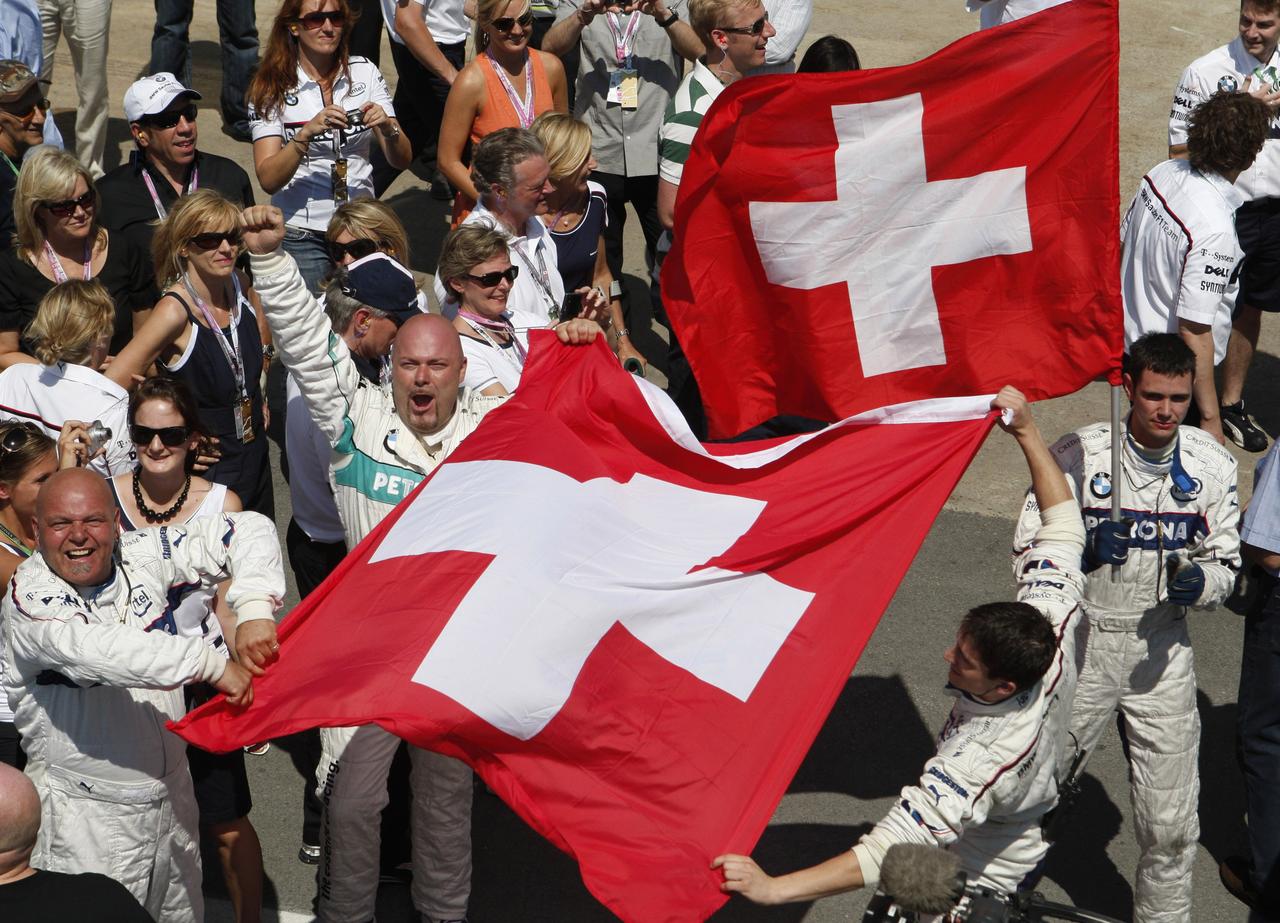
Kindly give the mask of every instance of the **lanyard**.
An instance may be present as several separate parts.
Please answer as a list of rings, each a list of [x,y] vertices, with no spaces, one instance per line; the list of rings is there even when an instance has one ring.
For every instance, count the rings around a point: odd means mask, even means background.
[[[503,316],[496,320],[483,317],[467,310],[459,310],[459,314],[501,355],[516,366],[517,370],[522,370],[526,355],[526,351],[516,335],[513,324],[508,317]],[[490,335],[489,330],[505,331],[510,338],[510,349],[505,349]]]
[[[529,128],[534,120],[534,99],[532,69],[532,61],[527,51],[525,59],[525,92],[523,101],[519,98],[504,69],[496,60],[490,51],[485,52],[494,71],[498,77],[514,109],[521,128]]]
[[[144,163],[142,170],[142,178],[147,188],[159,219],[164,220],[167,214],[161,202],[155,185]],[[195,192],[198,188],[198,167],[193,165],[190,180],[187,187],[186,192]]]
[[[9,157],[1,151],[0,154],[0,158],[3,158],[4,162],[10,169],[13,173],[15,177],[19,175],[19,169]]]
[[[534,244],[538,265],[536,269],[524,251],[523,247],[512,241],[510,249],[514,251],[528,269],[531,275],[550,305],[549,314],[552,320],[558,319],[559,307],[550,285],[550,280],[544,257],[540,249]],[[529,242],[527,236],[524,241]]]
[[[231,278],[236,302],[229,313],[230,342],[214,318],[209,307],[195,292],[185,271],[181,277],[185,287],[205,319],[211,333],[219,345],[232,371],[241,399],[247,399],[246,379],[239,345],[238,324],[241,314],[239,309],[242,296],[238,279],[233,272]]]
[[[613,38],[617,63],[620,67],[629,61],[634,52],[635,36],[639,23],[642,14],[637,10],[632,12],[624,29],[619,29],[617,14],[610,12],[606,14],[606,22]]]
[[[2,523],[0,523],[0,532],[9,539],[9,544],[12,550],[20,553],[22,557],[29,558],[34,551],[24,543],[15,533]]]
[[[57,282],[62,283],[68,281],[68,277],[51,245],[46,239],[43,244],[46,257]],[[85,255],[83,267],[83,279],[88,281],[91,277],[92,250],[90,242],[86,238],[85,245]]]

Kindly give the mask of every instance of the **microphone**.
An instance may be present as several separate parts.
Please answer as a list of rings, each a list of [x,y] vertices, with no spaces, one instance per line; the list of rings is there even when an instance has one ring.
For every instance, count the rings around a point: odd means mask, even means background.
[[[964,893],[965,877],[960,869],[959,859],[952,852],[921,844],[898,843],[887,849],[880,871],[880,887],[904,910],[927,914],[941,914],[953,908]]]

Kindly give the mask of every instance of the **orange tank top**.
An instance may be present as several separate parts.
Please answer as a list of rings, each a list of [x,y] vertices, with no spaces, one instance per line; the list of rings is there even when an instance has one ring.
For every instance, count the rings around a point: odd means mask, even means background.
[[[472,150],[487,135],[499,129],[510,127],[522,127],[518,113],[495,69],[493,60],[485,52],[475,59],[485,79],[486,92],[483,105],[471,128],[470,139]],[[541,53],[531,49],[527,52],[531,70],[534,117],[554,108],[554,100],[541,57]],[[459,192],[455,201],[452,224],[455,228],[475,206],[475,202]],[[526,80],[522,78],[510,81],[517,95],[524,98]]]

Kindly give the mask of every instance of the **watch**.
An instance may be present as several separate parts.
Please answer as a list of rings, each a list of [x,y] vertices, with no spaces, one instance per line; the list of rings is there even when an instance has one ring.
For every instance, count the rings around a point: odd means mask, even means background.
[[[671,11],[670,16],[666,19],[657,21],[657,25],[663,29],[667,29],[676,22],[678,21],[679,17],[677,11]]]
[[[267,344],[262,347],[262,355],[264,360],[270,361],[274,359],[276,355],[276,347],[272,344]]]

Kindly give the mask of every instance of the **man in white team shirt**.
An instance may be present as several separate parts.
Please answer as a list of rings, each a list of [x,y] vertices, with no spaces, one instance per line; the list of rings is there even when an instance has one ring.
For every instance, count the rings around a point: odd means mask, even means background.
[[[1243,203],[1237,211],[1235,224],[1241,250],[1247,256],[1239,276],[1239,289],[1228,347],[1222,359],[1221,428],[1232,441],[1248,451],[1261,452],[1267,447],[1267,436],[1244,410],[1243,386],[1258,340],[1262,311],[1280,311],[1280,123],[1273,119],[1268,139],[1253,165],[1242,172],[1235,184]],[[1280,95],[1271,92],[1280,81],[1280,53],[1276,52],[1280,31],[1280,0],[1243,0],[1240,7],[1237,38],[1192,62],[1184,72],[1175,91],[1169,122],[1169,156],[1186,158],[1190,112],[1216,92],[1244,90],[1263,95],[1274,109]]]
[[[1271,113],[1266,103],[1246,93],[1216,93],[1194,109],[1188,121],[1188,159],[1168,159],[1144,175],[1122,224],[1122,294],[1124,303],[1126,348],[1147,332],[1179,333],[1196,355],[1193,405],[1186,421],[1224,442],[1213,370],[1225,358],[1242,254],[1236,238],[1235,214],[1243,199],[1232,183],[1251,166],[1267,135]]]
[[[980,12],[980,29],[986,29],[1016,20],[1064,2],[1066,0],[966,0],[966,6],[969,12]]]

